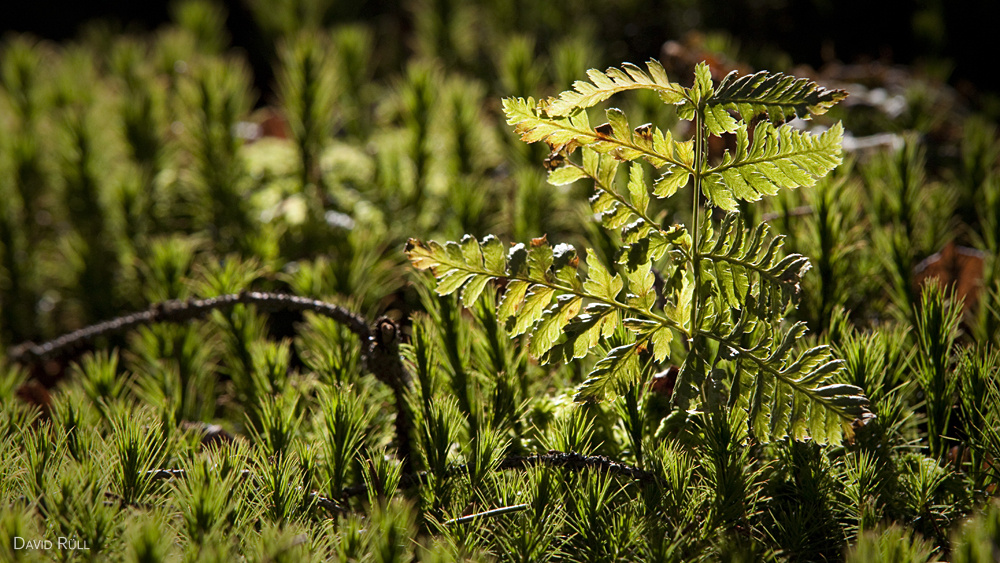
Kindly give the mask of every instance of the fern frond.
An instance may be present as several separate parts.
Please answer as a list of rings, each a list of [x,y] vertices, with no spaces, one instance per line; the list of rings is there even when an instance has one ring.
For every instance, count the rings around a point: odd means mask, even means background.
[[[743,308],[746,295],[751,295],[758,308],[757,314],[767,314],[771,317],[781,315],[788,305],[797,301],[801,288],[801,279],[811,266],[808,258],[799,254],[790,254],[783,257],[778,256],[785,237],[777,235],[768,241],[769,228],[766,223],[759,224],[753,232],[746,231],[740,214],[732,213],[725,217],[716,237],[710,222],[705,222],[705,229],[697,251],[701,259],[702,279],[715,284],[718,290],[714,294],[719,295],[728,307],[739,310]]]
[[[580,112],[567,117],[551,116],[546,112],[544,103],[539,103],[531,98],[505,98],[502,103],[507,122],[525,143],[544,141],[555,151],[571,154],[578,146],[586,146],[599,153],[612,155],[620,160],[630,161],[642,158],[658,168],[670,163],[690,171],[693,165],[693,152],[686,151],[685,144],[674,141],[670,133],[645,125],[631,129],[623,113],[614,107],[607,110],[608,123],[592,128],[586,112]]]
[[[595,193],[589,200],[594,213],[600,216],[602,223],[612,230],[638,220],[652,229],[658,229],[658,223],[647,214],[649,200],[641,165],[633,162],[629,172],[628,195],[619,193],[614,186],[614,177],[620,161],[609,155],[601,155],[591,151],[584,151],[583,165],[578,167],[583,177],[593,181]],[[572,163],[566,167],[577,167]]]
[[[614,348],[603,358],[596,363],[584,382],[578,388],[573,400],[578,402],[600,400],[610,393],[617,395],[636,385],[641,376],[640,352],[651,351],[655,362],[661,362],[668,357],[673,336],[672,330],[654,321],[635,318],[624,318],[623,325],[634,335],[635,341]],[[574,336],[579,328],[571,325],[566,328],[570,338],[567,343],[578,341]],[[595,328],[585,328],[584,331],[595,331]]]
[[[710,368],[705,358],[707,350],[706,339],[700,335],[692,339],[689,352],[678,372],[671,400],[672,410],[676,413],[686,413],[692,401],[699,397],[705,382],[706,376]]]
[[[600,400],[604,398],[609,391],[616,393],[638,380],[641,371],[639,357],[640,343],[636,342],[620,346],[613,349],[603,358],[597,362],[585,381],[578,388],[573,400],[580,402]]]
[[[847,96],[847,92],[837,89],[827,89],[805,78],[798,78],[780,73],[761,71],[750,75],[737,76],[737,72],[733,71],[726,76],[715,90],[708,102],[709,106],[717,106],[725,110],[734,110],[739,113],[743,121],[748,122],[762,114],[766,114],[769,121],[776,123],[783,123],[793,118],[809,119],[813,115],[822,115],[830,108]]]
[[[658,61],[651,59],[646,64],[648,73],[631,63],[624,63],[621,69],[613,67],[609,68],[603,73],[595,69],[588,70],[587,74],[592,82],[578,81],[574,82],[574,90],[564,91],[554,98],[547,100],[545,109],[548,114],[554,116],[568,116],[579,109],[591,107],[621,92],[637,89],[654,90],[666,104],[678,103],[682,97],[683,88],[679,85],[670,82],[664,69]]]
[[[500,241],[491,235],[478,242],[474,237],[465,236],[460,243],[410,240],[405,251],[417,269],[430,269],[437,279],[437,293],[445,295],[461,290],[463,303],[468,307],[479,297],[490,280],[506,281],[506,288],[497,310],[498,317],[512,336],[530,334],[529,352],[534,356],[550,361],[583,357],[603,339],[611,336],[620,324],[623,316],[628,317],[626,326],[641,339],[653,343],[656,356],[661,359],[666,356],[673,329],[681,329],[676,322],[653,312],[653,278],[650,264],[628,268],[626,277],[610,272],[590,250],[587,254],[588,271],[585,278],[578,270],[579,258],[573,246],[562,244],[550,247],[544,237],[532,240],[530,249],[521,244],[513,245],[505,257]],[[619,296],[627,286],[628,291],[624,302]],[[567,338],[557,346],[557,342],[565,332]],[[584,308],[584,300],[591,302]]]
[[[704,194],[717,206],[729,211],[736,211],[735,198],[746,201],[757,201],[766,195],[776,195],[781,188],[809,187],[842,162],[841,146],[843,127],[839,122],[822,134],[818,135],[796,130],[786,124],[776,128],[767,122],[756,125],[751,142],[746,123],[740,123],[736,130],[737,144],[735,155],[727,152],[721,164],[710,170],[704,181]]]
[[[546,363],[553,363],[560,360],[569,361],[576,358],[584,357],[604,339],[610,337],[621,323],[621,313],[613,307],[603,303],[590,303],[579,315],[568,322],[564,328],[566,339],[562,342],[553,346],[543,358]]]
[[[665,231],[648,213],[649,201],[649,190],[645,174],[641,165],[633,162],[629,167],[628,193],[620,193],[615,186],[615,177],[621,161],[610,154],[601,154],[594,151],[584,150],[582,165],[566,160],[561,167],[549,172],[549,182],[555,185],[562,185],[581,179],[593,180],[595,193],[589,200],[593,212],[607,229],[621,229],[623,248],[620,263],[632,266],[647,262],[655,262],[674,247],[689,250],[690,240],[685,229],[676,224]],[[667,197],[656,190],[662,181],[658,180],[654,187],[653,195]],[[683,181],[687,182],[688,174],[685,170]]]
[[[713,414],[741,404],[748,412],[755,436],[761,440],[810,436],[819,441],[839,441],[846,422],[869,414],[859,387],[834,383],[841,365],[824,346],[795,353],[804,325],[781,331],[781,317],[796,300],[809,260],[798,254],[780,256],[783,237],[770,237],[766,223],[750,232],[736,213],[727,216],[717,234],[709,220],[691,234],[682,226],[658,225],[649,210],[651,198],[669,198],[692,180],[711,205],[735,212],[739,200],[754,201],[786,189],[812,185],[841,162],[841,124],[818,136],[783,125],[784,119],[824,113],[846,94],[779,74],[761,73],[741,78],[731,75],[715,86],[707,63],[698,64],[690,89],[670,83],[660,64],[650,62],[647,72],[631,65],[588,73],[591,82],[575,82],[574,89],[543,101],[510,97],[502,102],[507,121],[525,143],[546,142],[553,151],[546,161],[550,184],[563,185],[585,179],[593,180],[595,192],[589,203],[605,229],[619,231],[621,244],[616,270],[610,270],[588,251],[586,276],[579,272],[576,251],[563,244],[552,249],[542,237],[504,253],[495,238],[442,244],[411,240],[406,249],[416,268],[434,270],[440,294],[462,290],[466,306],[478,297],[491,279],[505,286],[497,314],[512,335],[530,335],[529,353],[548,362],[579,359],[598,347],[604,352],[576,394],[577,400],[594,400],[635,386],[647,361],[660,362],[667,358],[675,331],[685,338],[688,350],[673,394],[674,413],[685,416],[692,401]],[[678,118],[696,121],[695,138],[681,142],[650,124],[633,127],[621,109],[605,109],[607,123],[592,127],[586,109],[633,88],[657,91],[664,102],[675,106]],[[715,166],[707,165],[703,148],[708,134],[735,133],[736,147]],[[627,183],[615,183],[622,162],[630,162]],[[661,176],[650,181],[639,159],[651,164]],[[721,399],[727,380],[730,384],[728,407]],[[698,217],[699,202],[695,197],[692,216]],[[581,148],[582,160],[569,160]],[[496,258],[487,266],[487,249]]]
[[[751,433],[760,441],[772,441],[788,436],[800,440],[809,437],[820,443],[839,443],[853,421],[871,416],[867,408],[868,399],[863,396],[863,390],[853,385],[838,383],[838,374],[843,368],[843,360],[834,359],[829,346],[817,346],[796,354],[793,350],[806,331],[805,323],[797,323],[783,334],[778,327],[767,326],[753,331],[757,323],[753,315],[744,309],[728,335],[715,331],[700,331],[701,336],[719,343],[719,358],[736,361],[739,368],[732,385],[739,385],[739,403],[748,410]]]

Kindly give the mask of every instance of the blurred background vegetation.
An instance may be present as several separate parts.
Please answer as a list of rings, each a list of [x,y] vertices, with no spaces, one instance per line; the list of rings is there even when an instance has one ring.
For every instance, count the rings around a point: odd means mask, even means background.
[[[939,168],[965,156],[956,153],[958,142],[986,144],[999,106],[990,74],[968,66],[983,59],[971,43],[982,20],[974,9],[933,2],[882,4],[855,9],[843,3],[750,1],[723,4],[682,0],[671,2],[456,2],[449,0],[347,3],[318,0],[267,2],[40,3],[2,19],[7,27],[30,33],[7,32],[2,47],[2,191],[5,202],[0,231],[1,341],[9,343],[46,338],[183,291],[176,281],[206,257],[234,254],[257,261],[270,275],[272,285],[310,295],[350,295],[370,314],[403,284],[396,250],[405,238],[494,233],[520,240],[549,232],[550,240],[577,240],[588,231],[582,186],[573,194],[544,186],[538,163],[545,155],[514,140],[499,116],[499,97],[554,94],[593,67],[660,57],[674,76],[685,77],[691,64],[706,59],[722,71],[781,70],[813,77],[855,93],[847,125],[859,137],[880,133],[910,135],[905,166]],[[941,189],[964,186],[955,219],[974,224],[985,210],[973,200],[989,164],[985,145],[976,171],[960,172]],[[955,237],[948,218],[918,233],[928,239],[906,259],[915,265]],[[628,110],[670,126],[671,113],[650,98],[636,98]],[[819,328],[830,311],[830,288],[810,320]],[[896,209],[876,201],[880,222]],[[900,198],[932,197],[912,189]],[[971,129],[963,126],[972,113],[980,115]],[[831,205],[843,205],[844,197],[829,196]],[[916,226],[907,217],[907,240]],[[903,136],[874,141],[901,143]]]
[[[87,354],[20,367],[0,356],[0,458],[20,460],[2,468],[0,534],[57,526],[120,551],[170,551],[156,535],[168,519],[193,546],[220,532],[186,513],[183,526],[157,508],[127,527],[119,508],[170,497],[159,506],[195,507],[197,498],[225,499],[236,477],[212,485],[206,460],[271,476],[270,481],[241,486],[229,523],[240,531],[238,551],[276,549],[305,529],[318,553],[348,555],[397,547],[388,531],[423,535],[422,557],[460,558],[482,553],[518,559],[636,560],[771,554],[804,561],[840,557],[849,544],[858,562],[903,548],[912,561],[963,548],[968,562],[997,535],[998,509],[959,533],[957,524],[998,491],[999,434],[1000,408],[981,409],[982,397],[1000,398],[995,347],[1000,341],[1000,195],[997,78],[985,61],[986,3],[743,0],[738,2],[419,0],[350,3],[319,0],[53,3],[43,0],[0,17],[8,32],[0,40],[0,348],[49,338],[168,299],[208,297],[250,289],[285,292],[337,302],[372,319],[386,313],[404,324],[415,388],[418,465],[433,477],[407,507],[389,509],[375,494],[367,500],[371,521],[341,514],[331,535],[304,492],[366,483],[371,469],[393,483],[391,395],[363,373],[357,343],[346,329],[313,315],[262,315],[247,307],[182,326],[157,325],[97,342]],[[791,443],[751,449],[727,429],[695,428],[687,438],[652,441],[665,407],[657,393],[636,390],[631,402],[571,407],[570,392],[587,372],[586,360],[543,369],[498,328],[489,299],[469,311],[428,291],[401,254],[407,237],[456,240],[464,234],[593,246],[608,263],[620,244],[593,226],[589,185],[550,186],[545,183],[544,148],[522,144],[502,121],[500,97],[554,95],[595,67],[660,58],[674,81],[687,82],[694,64],[708,59],[719,78],[731,69],[787,71],[851,93],[847,100],[809,128],[845,121],[845,164],[813,189],[791,191],[743,210],[751,223],[767,221],[813,263],[795,317],[849,362],[844,379],[867,390],[881,423],[843,449]],[[671,486],[653,498],[601,475],[541,472],[445,477],[447,463],[497,464],[503,456],[551,449],[604,455],[645,467]],[[253,453],[200,451],[181,423],[218,423],[253,442]],[[633,123],[652,122],[686,136],[673,111],[650,95],[618,99]],[[516,504],[524,490],[534,504],[515,519],[446,528],[442,522],[474,509]],[[186,467],[202,489],[134,482],[135,468]],[[653,212],[686,223],[685,205],[666,200]],[[128,456],[142,439],[161,446],[137,460]],[[949,291],[922,289],[935,276]],[[726,141],[716,139],[711,156],[720,158]],[[107,490],[122,504],[107,508]]]
[[[527,2],[512,2],[497,11],[486,3],[472,2],[472,11],[492,16],[511,29],[543,32],[545,38],[558,38],[580,23],[593,26],[594,38],[607,47],[609,61],[643,59],[656,52],[665,40],[679,38],[692,30],[725,32],[744,45],[749,56],[758,56],[757,51],[780,51],[796,62],[816,66],[833,60],[886,59],[899,64],[930,63],[941,66],[940,73],[974,84],[981,90],[997,91],[1000,81],[982,69],[989,56],[990,14],[987,3],[951,3],[934,0],[871,2],[852,0],[837,3],[820,0],[740,0],[733,2],[713,2],[700,0],[618,1],[611,2],[555,3],[543,9],[531,8]],[[398,54],[410,47],[407,37],[414,31],[414,1],[372,0],[348,3],[309,1],[265,3],[252,0],[219,0],[227,12],[226,24],[234,45],[248,51],[260,90],[269,91],[274,50],[270,40],[306,17],[321,28],[364,21],[390,34],[378,46]],[[0,7],[4,31],[27,32],[50,39],[65,40],[78,36],[82,26],[98,21],[135,32],[153,29],[173,20],[171,2],[163,0],[139,3],[122,0],[95,0],[91,2],[66,2],[59,0],[41,0],[30,5]]]

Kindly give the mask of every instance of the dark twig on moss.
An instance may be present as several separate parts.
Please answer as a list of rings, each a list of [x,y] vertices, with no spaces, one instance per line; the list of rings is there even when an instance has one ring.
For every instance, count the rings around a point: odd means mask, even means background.
[[[228,311],[237,305],[253,305],[261,310],[270,312],[282,310],[299,311],[310,311],[337,321],[356,334],[363,342],[367,342],[371,334],[370,328],[364,318],[342,307],[321,301],[291,295],[259,292],[244,292],[237,294],[229,294],[207,299],[173,300],[156,304],[148,309],[92,325],[64,335],[39,345],[28,341],[8,350],[8,359],[20,363],[31,363],[46,359],[56,354],[73,351],[100,337],[127,332],[140,326],[158,323],[182,323],[208,316],[213,310]]]
[[[656,481],[655,475],[641,469],[614,461],[604,456],[586,456],[573,452],[560,452],[552,451],[546,454],[526,456],[511,456],[501,461],[497,470],[521,469],[533,466],[544,465],[574,470],[596,470],[631,479],[645,485]],[[324,497],[313,493],[318,505],[325,507],[334,507],[340,511],[352,497],[366,494],[367,488],[364,483],[342,489],[339,500]],[[427,472],[403,473],[398,484],[400,489],[407,489],[423,485],[427,480]],[[184,469],[158,469],[149,471],[153,479],[183,478],[187,475]],[[467,472],[467,467],[463,464],[454,466],[449,471],[449,475],[459,475]],[[246,478],[252,474],[249,470],[241,470],[241,477]]]
[[[575,470],[589,469],[605,472],[627,478],[646,484],[655,482],[655,475],[639,468],[614,461],[604,456],[586,456],[573,452],[556,452],[552,451],[546,454],[527,456],[514,456],[504,459],[499,466],[500,469],[515,469],[538,465],[545,465]]]
[[[363,350],[363,357],[366,368],[377,378],[393,390],[397,413],[395,420],[397,440],[397,453],[402,462],[402,470],[406,473],[412,472],[412,449],[408,439],[412,429],[412,418],[406,398],[406,394],[410,386],[409,376],[402,364],[399,352],[400,332],[398,325],[387,317],[379,317]]]
[[[345,326],[359,337],[364,365],[377,378],[393,390],[397,413],[396,430],[398,454],[403,463],[404,471],[411,472],[411,457],[410,432],[412,421],[405,399],[410,380],[399,355],[400,331],[395,322],[386,317],[380,317],[372,328],[365,318],[337,305],[292,295],[258,292],[244,292],[205,299],[173,300],[156,304],[148,309],[86,327],[42,344],[25,342],[8,350],[8,358],[12,361],[24,364],[36,363],[57,354],[75,351],[101,337],[126,332],[141,326],[159,323],[182,323],[205,317],[215,310],[227,312],[237,305],[253,305],[259,310],[267,312],[282,311],[309,311],[332,319]]]
[[[632,466],[614,461],[604,456],[587,456],[573,452],[562,452],[552,451],[546,454],[526,456],[513,456],[506,458],[499,463],[497,470],[520,469],[541,465],[564,468],[571,470],[596,470],[631,479],[645,485],[655,482],[656,478],[654,474]],[[422,485],[427,481],[427,472],[404,473],[399,480],[399,488],[406,489]],[[343,489],[340,498],[345,501],[350,498],[367,493],[367,488],[363,483]],[[468,471],[465,464],[453,466],[449,471],[449,475],[459,475]]]

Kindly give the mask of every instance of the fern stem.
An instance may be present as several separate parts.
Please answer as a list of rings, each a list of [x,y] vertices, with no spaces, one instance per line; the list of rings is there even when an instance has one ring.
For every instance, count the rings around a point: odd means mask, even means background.
[[[668,163],[693,173],[692,169],[686,162],[668,153],[661,153],[626,139],[620,139],[613,136],[599,135],[592,129],[575,126],[566,121],[538,117],[537,110],[521,110],[527,113],[512,112],[512,108],[505,108],[508,117],[507,124],[516,126],[515,130],[524,138],[525,134],[517,129],[519,124],[531,119],[532,125],[528,129],[533,129],[537,124],[542,123],[556,130],[569,133],[576,139],[585,139],[587,144],[597,142],[601,142],[629,149],[649,158]]]
[[[574,289],[573,287],[557,283],[545,281],[525,276],[500,276],[485,270],[480,270],[458,266],[452,266],[458,269],[479,275],[484,275],[516,281],[523,281],[533,285],[539,285],[605,304],[622,311],[633,313],[639,318],[645,318],[656,322],[663,326],[676,330],[685,335],[689,334],[681,324],[661,315],[637,307],[624,304],[618,301],[605,298]]]
[[[631,212],[644,221],[652,228],[664,232],[655,220],[634,205],[629,200],[609,186],[601,182],[599,178],[586,172],[582,166],[570,161],[570,165],[580,169],[585,173],[586,177],[593,181],[596,189],[605,191],[621,205],[625,207]]]
[[[700,242],[699,238],[700,234],[699,217],[699,195],[701,190],[705,157],[705,131],[703,109],[696,111],[694,123],[695,127],[695,158],[693,174],[692,207],[692,223],[691,227],[692,243],[692,249],[691,258],[692,262],[694,291],[692,298],[689,341],[693,349],[694,339],[698,332],[698,319],[700,312],[700,255],[698,251]]]
[[[39,345],[29,341],[8,349],[8,359],[20,363],[31,363],[46,359],[54,355],[80,347],[100,337],[127,332],[139,326],[164,322],[180,324],[206,316],[214,310],[228,311],[240,304],[246,305],[251,304],[264,311],[288,310],[293,311],[309,311],[332,319],[345,326],[359,337],[363,343],[367,342],[371,334],[367,320],[339,306],[319,301],[292,295],[257,292],[245,292],[237,294],[231,294],[205,299],[193,299],[185,301],[173,300],[158,303],[146,310],[119,317],[80,329]]]

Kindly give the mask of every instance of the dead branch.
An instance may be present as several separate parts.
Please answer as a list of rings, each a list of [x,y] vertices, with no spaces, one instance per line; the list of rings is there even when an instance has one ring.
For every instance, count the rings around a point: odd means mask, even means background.
[[[148,309],[92,325],[41,344],[25,342],[8,350],[8,358],[16,363],[33,364],[58,354],[77,350],[101,337],[131,331],[139,327],[159,323],[179,324],[206,317],[213,311],[229,312],[237,305],[252,305],[263,312],[288,311],[309,311],[331,319],[345,326],[359,338],[363,363],[367,370],[393,390],[397,413],[396,420],[396,436],[398,452],[405,471],[411,471],[411,459],[410,430],[413,422],[405,398],[410,381],[399,354],[400,332],[395,322],[383,316],[371,327],[366,319],[338,305],[292,295],[260,292],[244,292],[205,299],[173,300],[156,304]]]
[[[656,475],[636,467],[611,460],[604,456],[587,456],[573,452],[550,451],[550,453],[526,456],[509,456],[498,464],[497,470],[521,469],[542,465],[578,471],[591,470],[605,472],[633,480],[645,485],[656,481]],[[403,490],[425,484],[428,476],[426,470],[416,473],[405,473],[401,476],[398,487]],[[366,494],[367,488],[364,483],[342,489],[340,499],[345,502],[352,497]],[[448,475],[459,475],[468,471],[465,464],[452,466]]]
[[[85,327],[41,344],[26,342],[11,348],[8,352],[8,357],[11,361],[24,364],[36,363],[54,355],[78,349],[100,337],[127,332],[142,326],[160,323],[180,324],[205,317],[215,310],[227,312],[237,305],[253,305],[262,311],[271,312],[282,310],[297,311],[309,311],[332,319],[344,325],[366,344],[371,334],[368,324],[364,318],[342,307],[321,301],[291,295],[260,292],[244,292],[236,294],[229,294],[207,299],[173,300],[155,304],[148,309]]]

